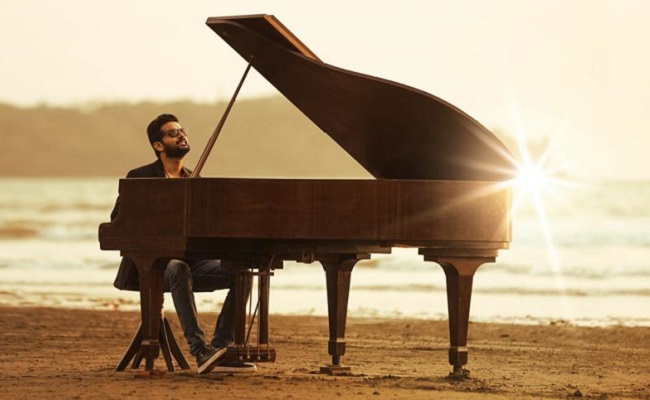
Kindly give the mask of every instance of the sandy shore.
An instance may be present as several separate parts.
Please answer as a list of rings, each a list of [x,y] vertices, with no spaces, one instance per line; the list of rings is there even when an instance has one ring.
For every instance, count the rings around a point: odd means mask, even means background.
[[[354,319],[348,321],[348,350],[343,362],[352,367],[352,374],[345,376],[320,375],[318,367],[329,362],[327,354],[327,320],[321,317],[271,316],[271,340],[278,354],[276,363],[259,363],[257,373],[237,376],[213,373],[199,376],[195,371],[168,372],[157,378],[138,379],[132,368],[120,373],[113,370],[131,339],[139,320],[139,313],[38,308],[0,307],[0,327],[3,339],[0,343],[0,397],[4,399],[79,398],[83,399],[126,398],[258,398],[262,399],[347,398],[427,399],[432,398],[462,399],[471,398],[535,398],[650,399],[650,328],[591,328],[563,326],[529,326],[486,324],[470,324],[470,379],[454,380],[447,378],[447,321]],[[196,365],[189,355],[175,316],[171,314],[169,318],[177,338],[193,369]],[[212,324],[215,315],[202,315],[204,325]],[[163,359],[156,362],[157,370],[165,370]]]

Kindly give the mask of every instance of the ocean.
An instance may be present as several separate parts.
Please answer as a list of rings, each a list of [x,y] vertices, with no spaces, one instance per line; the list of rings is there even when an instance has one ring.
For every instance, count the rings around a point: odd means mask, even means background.
[[[568,324],[586,326],[650,326],[650,206],[650,182],[602,182],[574,184],[543,196],[543,215],[530,199],[523,199],[513,212],[513,239],[509,249],[501,251],[495,263],[484,264],[475,274],[470,319],[475,322],[543,324]],[[115,290],[112,285],[120,257],[117,251],[100,251],[97,235],[98,224],[107,222],[117,194],[118,179],[114,178],[1,178],[0,206],[0,306],[37,306],[116,310],[139,310],[138,293]],[[447,318],[445,275],[437,264],[423,261],[414,249],[394,249],[391,255],[375,255],[372,260],[360,262],[353,271],[348,315],[358,317],[426,318],[443,320]],[[318,263],[306,264],[286,262],[283,269],[277,270],[271,280],[270,313],[327,315],[324,272]],[[199,311],[218,311],[225,292],[196,294]],[[166,296],[165,309],[173,309],[172,299]]]

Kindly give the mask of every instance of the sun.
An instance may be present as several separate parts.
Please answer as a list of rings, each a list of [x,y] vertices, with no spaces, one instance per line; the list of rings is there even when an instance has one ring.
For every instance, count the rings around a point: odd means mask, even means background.
[[[545,189],[550,189],[552,185],[550,172],[541,165],[537,163],[526,163],[517,165],[517,174],[512,183],[514,187],[518,189],[518,192],[524,195],[529,194],[533,195]]]
[[[520,160],[515,160],[516,169],[514,177],[509,183],[514,190],[515,196],[515,207],[519,206],[523,202],[531,199],[537,209],[542,201],[542,194],[555,191],[556,182],[555,175],[558,172],[551,169],[548,164],[550,150],[550,144],[546,145],[542,153],[537,159],[533,159],[529,151],[527,142],[521,135],[517,135],[517,139],[519,150]]]
[[[515,196],[513,205],[515,210],[524,203],[530,204],[535,208],[540,219],[545,213],[545,205],[550,200],[565,202],[565,189],[578,186],[577,182],[572,181],[566,177],[567,172],[564,168],[553,166],[550,161],[551,143],[547,143],[540,155],[535,159],[529,152],[526,140],[520,137],[519,146],[520,160],[513,161],[516,167],[515,175],[508,183],[512,188]]]

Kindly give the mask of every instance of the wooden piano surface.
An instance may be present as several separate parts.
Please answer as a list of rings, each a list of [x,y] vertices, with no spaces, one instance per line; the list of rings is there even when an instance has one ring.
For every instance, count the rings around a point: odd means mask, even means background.
[[[499,249],[507,248],[511,233],[509,220],[510,190],[496,182],[464,181],[346,180],[188,178],[184,179],[152,179],[122,179],[119,186],[120,212],[115,220],[99,227],[100,246],[104,250],[118,250],[135,261],[140,273],[143,313],[144,336],[150,335],[144,347],[151,367],[159,349],[156,338],[162,298],[162,269],[155,267],[158,262],[173,258],[220,258],[227,264],[257,268],[261,260],[274,259],[276,266],[284,260],[322,263],[326,273],[330,322],[329,352],[332,358],[331,370],[341,369],[341,357],[345,352],[345,328],[351,272],[356,261],[371,257],[371,253],[389,253],[394,246],[417,247],[425,260],[439,262],[447,276],[451,341],[450,362],[458,374],[467,360],[466,340],[473,273],[482,263],[494,261]]]
[[[182,252],[192,251],[193,239],[212,238],[216,244],[220,239],[241,240],[288,241],[306,239],[314,241],[345,241],[349,243],[384,243],[390,246],[424,247],[440,242],[491,243],[500,247],[510,241],[510,225],[507,217],[510,206],[509,189],[495,182],[469,181],[345,180],[200,178],[167,180],[149,179],[121,179],[119,189],[122,210],[115,221],[100,228],[102,250],[168,250],[172,248]]]
[[[467,362],[467,334],[473,274],[482,263],[494,261],[498,251],[507,247],[510,240],[510,191],[506,183],[512,176],[515,162],[507,149],[489,130],[456,107],[435,96],[404,85],[325,64],[272,15],[209,17],[206,24],[291,102],[365,168],[377,180],[241,179],[211,178],[175,179],[137,179],[120,181],[120,212],[114,221],[100,225],[99,238],[102,250],[117,250],[135,261],[139,272],[142,319],[142,347],[147,369],[152,369],[159,350],[158,335],[162,302],[162,267],[169,258],[215,257],[234,266],[261,267],[263,260],[271,260],[268,265],[276,269],[285,260],[322,263],[326,274],[330,333],[328,351],[333,360],[327,371],[339,370],[345,350],[345,331],[350,278],[355,263],[376,253],[388,253],[393,246],[417,247],[424,260],[439,263],[446,273],[450,332],[449,362],[458,376]]]

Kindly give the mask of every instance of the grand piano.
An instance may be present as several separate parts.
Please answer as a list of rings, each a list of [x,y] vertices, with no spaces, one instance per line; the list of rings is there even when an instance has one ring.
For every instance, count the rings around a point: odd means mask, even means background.
[[[119,251],[136,262],[139,273],[142,324],[138,344],[146,369],[151,371],[159,354],[164,265],[171,258],[220,258],[225,265],[259,273],[262,291],[259,321],[262,326],[262,341],[268,342],[268,275],[282,266],[283,261],[320,262],[325,272],[329,320],[328,352],[332,362],[320,369],[332,373],[348,370],[341,360],[346,350],[345,332],[351,274],[356,263],[379,253],[390,253],[393,247],[416,247],[423,260],[440,264],[446,276],[450,345],[448,353],[453,375],[463,376],[468,357],[467,338],[473,277],[479,265],[495,261],[498,251],[507,248],[511,237],[510,219],[511,195],[508,183],[514,173],[514,160],[505,146],[486,128],[456,107],[428,93],[401,84],[328,65],[321,60],[272,15],[209,17],[206,24],[316,125],[362,165],[375,179],[233,179],[229,178],[123,179],[119,181],[120,212],[116,219],[99,227],[100,249]],[[236,346],[244,346],[244,310],[246,295],[240,293]]]

